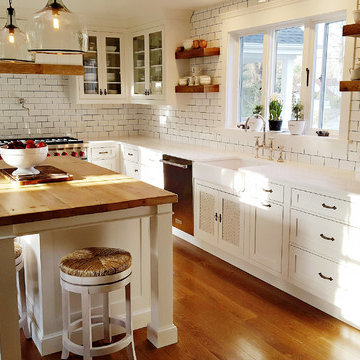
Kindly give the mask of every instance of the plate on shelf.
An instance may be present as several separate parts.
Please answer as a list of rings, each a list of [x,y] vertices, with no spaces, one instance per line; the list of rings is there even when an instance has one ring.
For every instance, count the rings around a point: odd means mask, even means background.
[[[117,46],[106,46],[106,51],[109,52],[116,52],[117,50]]]
[[[84,78],[85,81],[96,81],[97,77],[96,73],[85,73]]]
[[[118,91],[119,90],[108,90],[108,94],[119,94]]]

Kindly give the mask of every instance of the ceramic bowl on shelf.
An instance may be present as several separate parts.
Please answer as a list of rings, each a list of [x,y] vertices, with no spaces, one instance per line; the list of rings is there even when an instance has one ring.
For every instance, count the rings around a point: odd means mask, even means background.
[[[211,85],[211,77],[208,75],[203,75],[199,76],[200,85]]]
[[[36,175],[41,172],[33,167],[39,165],[46,160],[48,152],[48,146],[45,147],[26,149],[7,149],[3,147],[0,147],[0,154],[2,158],[9,166],[16,167],[17,169],[13,171],[12,175]]]
[[[193,44],[193,40],[192,39],[188,39],[183,42],[183,46],[185,50],[188,50],[192,49]]]
[[[112,82],[116,80],[116,74],[114,73],[108,73],[107,76],[107,80],[108,82]]]
[[[188,78],[186,77],[182,78],[180,78],[178,82],[179,85],[182,86],[187,86],[188,84]]]
[[[200,40],[200,47],[204,49],[205,48],[206,48],[208,43],[207,40],[201,39]]]
[[[116,52],[117,50],[117,46],[106,46],[106,51],[109,52]]]

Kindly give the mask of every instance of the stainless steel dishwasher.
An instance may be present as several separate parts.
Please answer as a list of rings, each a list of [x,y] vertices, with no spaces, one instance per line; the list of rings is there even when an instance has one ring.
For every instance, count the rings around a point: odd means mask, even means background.
[[[173,204],[173,226],[191,235],[195,234],[194,233],[193,202],[192,171],[192,161],[167,155],[164,155],[162,160],[164,168],[164,188],[178,195],[178,203]]]

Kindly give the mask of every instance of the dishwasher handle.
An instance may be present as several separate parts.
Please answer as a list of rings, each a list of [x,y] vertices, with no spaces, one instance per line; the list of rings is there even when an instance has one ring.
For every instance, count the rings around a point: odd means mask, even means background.
[[[166,160],[161,159],[160,162],[162,162],[164,164],[177,167],[184,169],[186,169],[190,166],[188,165],[181,164]]]

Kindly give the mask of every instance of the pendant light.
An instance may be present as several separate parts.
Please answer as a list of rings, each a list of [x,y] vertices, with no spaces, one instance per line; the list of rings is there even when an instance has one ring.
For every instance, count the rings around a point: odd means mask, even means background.
[[[0,60],[23,61],[32,61],[33,56],[28,51],[28,39],[25,33],[21,31],[17,25],[15,15],[15,11],[12,5],[12,0],[9,0],[9,7],[7,10],[7,21],[4,27],[0,32]]]
[[[46,53],[69,54],[77,54],[86,52],[88,44],[88,36],[86,30],[80,22],[77,16],[67,9],[62,0],[48,0],[45,7],[34,15],[32,23],[29,26],[28,37],[29,35],[29,51],[33,52]]]

